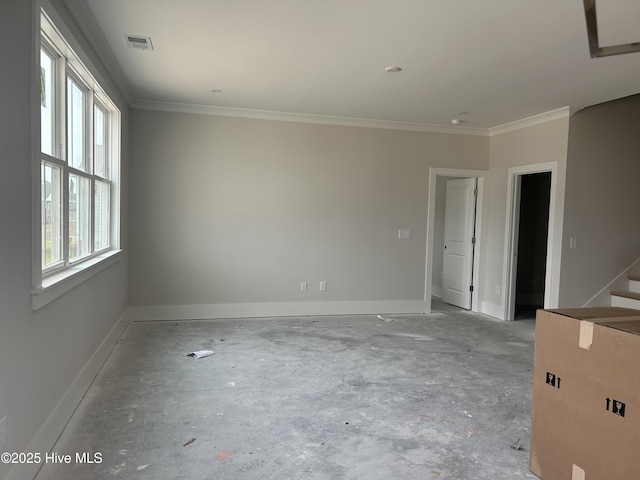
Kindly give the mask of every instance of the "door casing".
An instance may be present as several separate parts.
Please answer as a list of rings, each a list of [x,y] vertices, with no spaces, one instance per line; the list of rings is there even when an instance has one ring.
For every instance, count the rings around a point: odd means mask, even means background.
[[[478,190],[475,226],[476,243],[473,264],[473,279],[474,291],[478,292],[480,287],[479,280],[481,276],[480,268],[482,233],[482,219],[485,207],[484,202],[484,189],[485,179],[490,173],[486,170],[461,169],[430,167],[429,172],[429,181],[427,219],[427,232],[425,278],[425,289],[424,300],[427,307],[425,313],[431,313],[432,280],[433,269],[434,245],[435,211],[437,180],[438,176],[449,177],[474,177],[478,179],[477,186]],[[479,313],[479,295],[472,295],[471,311]]]
[[[559,255],[554,248],[556,241],[555,225],[556,221],[556,210],[558,163],[554,162],[543,163],[509,168],[507,183],[507,209],[505,227],[505,251],[503,275],[504,295],[504,302],[503,319],[509,321],[514,320],[515,310],[515,305],[517,262],[516,258],[518,238],[521,176],[528,174],[546,172],[551,172],[551,183],[549,213],[549,227],[547,241],[547,253],[545,281],[545,291],[544,308],[556,308],[558,301]]]

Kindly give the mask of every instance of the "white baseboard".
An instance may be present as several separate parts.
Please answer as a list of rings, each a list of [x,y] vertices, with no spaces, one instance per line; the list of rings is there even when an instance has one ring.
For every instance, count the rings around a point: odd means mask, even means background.
[[[496,318],[504,321],[504,313],[502,305],[498,305],[484,301],[482,301],[480,307],[480,313],[482,313]]]
[[[433,284],[432,287],[431,295],[440,299],[442,298],[442,286]]]
[[[41,455],[52,450],[58,438],[104,363],[129,323],[128,310],[125,311],[86,364],[42,425],[27,447],[23,452],[41,452]],[[15,465],[8,473],[4,480],[22,480],[35,478],[42,464],[34,464]]]
[[[147,306],[134,306],[129,308],[129,318],[132,322],[139,321],[164,320],[185,320],[235,318],[275,317],[321,315],[391,314],[423,314],[428,312],[427,302],[422,300],[408,300],[406,301],[347,301],[309,302],[263,303],[229,304],[181,305]]]

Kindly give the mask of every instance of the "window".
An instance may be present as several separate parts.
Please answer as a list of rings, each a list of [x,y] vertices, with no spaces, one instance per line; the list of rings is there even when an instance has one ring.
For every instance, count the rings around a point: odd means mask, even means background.
[[[39,67],[40,85],[40,135],[39,176],[38,180],[40,201],[39,217],[40,227],[34,248],[40,263],[35,284],[35,293],[87,267],[93,266],[118,249],[119,221],[117,215],[119,200],[118,182],[119,158],[120,112],[43,11],[41,20]]]

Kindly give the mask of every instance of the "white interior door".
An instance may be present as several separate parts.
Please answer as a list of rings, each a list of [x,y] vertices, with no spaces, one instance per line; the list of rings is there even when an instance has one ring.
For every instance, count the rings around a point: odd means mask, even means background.
[[[447,183],[445,212],[443,272],[443,289],[442,298],[444,302],[467,309],[471,309],[471,298],[473,266],[473,259],[475,212],[475,200],[476,178],[465,178],[464,179],[450,180]]]

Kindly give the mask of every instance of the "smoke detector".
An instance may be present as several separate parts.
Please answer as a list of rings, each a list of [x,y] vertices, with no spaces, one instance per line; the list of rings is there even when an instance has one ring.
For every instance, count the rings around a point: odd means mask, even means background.
[[[131,35],[125,34],[124,36],[128,47],[137,49],[146,50],[153,50],[153,46],[150,37],[141,36],[135,35]]]

